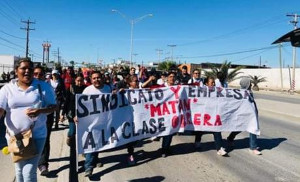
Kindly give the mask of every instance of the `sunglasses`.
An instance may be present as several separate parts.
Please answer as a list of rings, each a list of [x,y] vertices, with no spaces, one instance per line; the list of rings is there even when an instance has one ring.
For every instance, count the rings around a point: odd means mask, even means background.
[[[37,72],[32,73],[35,75],[33,76],[43,76],[43,73]]]

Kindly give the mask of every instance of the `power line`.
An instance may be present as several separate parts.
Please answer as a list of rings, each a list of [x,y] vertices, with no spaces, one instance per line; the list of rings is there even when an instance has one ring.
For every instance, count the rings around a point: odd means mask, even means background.
[[[268,23],[272,23],[273,24],[278,23],[284,20],[284,18],[279,18],[279,16],[275,16],[277,17],[273,17],[265,21],[249,26],[244,28],[238,29],[234,31],[227,33],[216,36],[209,38],[197,41],[190,42],[188,43],[180,44],[177,46],[184,46],[196,44],[203,43],[210,41],[215,41],[219,39],[225,39],[231,36],[237,35],[237,34],[256,28],[254,29],[258,29],[258,27],[262,28],[268,26],[269,26]]]
[[[12,35],[12,34],[7,33],[2,30],[0,30],[0,32],[1,32],[5,34],[14,38],[21,39],[23,39],[24,41],[25,38],[20,37]]]
[[[0,9],[0,14],[4,17],[10,22],[18,26],[19,26],[17,22],[19,22],[13,18],[7,14],[7,13]]]
[[[18,49],[4,44],[0,43],[0,45],[13,49],[19,51],[23,52],[23,50]]]
[[[6,0],[3,0],[3,1],[9,8],[10,9],[12,10],[14,14],[18,15],[21,20],[23,17],[18,11],[16,11],[14,7],[9,4]]]
[[[265,47],[256,49],[252,49],[243,51],[232,52],[228,53],[223,53],[211,55],[202,55],[198,56],[184,57],[181,58],[191,58],[189,59],[197,58],[201,58],[216,57],[230,55],[240,54],[245,53],[258,51],[268,49],[273,49],[278,47],[276,46],[268,46],[270,47]]]
[[[19,47],[23,49],[24,49],[24,47],[20,45],[14,43],[4,38],[0,37],[0,39],[15,46]]]

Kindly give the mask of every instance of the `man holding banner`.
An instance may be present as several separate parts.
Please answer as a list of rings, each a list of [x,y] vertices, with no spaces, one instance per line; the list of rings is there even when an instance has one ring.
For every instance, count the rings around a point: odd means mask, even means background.
[[[107,85],[103,83],[102,76],[100,72],[96,71],[92,73],[91,77],[92,85],[91,85],[84,89],[83,94],[93,94],[97,95],[105,93],[110,93],[112,92],[111,88]],[[97,164],[99,160],[98,157],[98,152],[95,152],[91,153],[87,153],[85,156],[85,165],[84,163],[85,171],[85,175],[86,177],[90,177],[92,175],[93,171],[93,169]]]

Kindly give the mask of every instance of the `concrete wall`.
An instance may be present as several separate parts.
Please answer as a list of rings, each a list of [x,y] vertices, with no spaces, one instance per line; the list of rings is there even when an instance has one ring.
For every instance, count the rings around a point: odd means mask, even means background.
[[[0,75],[4,72],[6,73],[14,70],[14,62],[18,60],[20,58],[10,55],[0,55]]]
[[[258,84],[259,87],[263,89],[267,89],[280,90],[281,88],[280,69],[278,68],[272,68],[266,69],[268,68],[265,68],[261,69],[242,69],[241,72],[244,72],[238,76],[249,76],[247,75],[255,76],[259,76],[266,77],[267,82],[263,82]],[[290,69],[290,75],[289,77],[289,70],[288,68],[284,68],[282,69],[283,83],[283,89],[285,90],[289,90],[290,88],[290,78],[291,76],[292,78],[292,69]],[[296,68],[295,71],[295,76],[296,74],[295,81],[295,87],[298,92],[300,89],[300,68]],[[228,84],[231,86],[239,86],[239,82],[240,80],[238,79]],[[229,73],[231,70],[230,68]]]

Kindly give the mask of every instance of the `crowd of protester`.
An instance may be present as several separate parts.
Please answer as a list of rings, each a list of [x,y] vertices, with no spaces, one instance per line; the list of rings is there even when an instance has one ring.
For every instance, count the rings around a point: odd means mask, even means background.
[[[80,69],[75,70],[71,67],[55,69],[48,69],[38,65],[33,68],[31,60],[23,61],[26,67],[25,71],[28,75],[32,74],[35,80],[48,83],[47,85],[52,88],[56,98],[55,102],[57,107],[54,112],[50,112],[46,117],[46,123],[47,133],[41,153],[37,165],[41,175],[48,175],[50,147],[50,141],[51,131],[59,128],[59,124],[67,119],[69,126],[69,130],[66,144],[75,149],[75,140],[76,124],[77,120],[75,112],[75,94],[91,94],[112,93],[121,92],[125,89],[148,88],[152,89],[177,85],[211,86],[228,87],[225,79],[221,72],[217,74],[217,78],[209,77],[203,78],[199,69],[192,70],[192,75],[188,74],[188,69],[184,65],[180,71],[177,67],[171,67],[167,72],[159,71],[152,69],[149,70],[142,66],[132,67],[128,70],[121,66],[115,68],[88,70],[83,71]],[[195,149],[201,148],[201,136],[204,134],[213,134],[218,155],[225,156],[228,154],[223,146],[221,132],[209,132],[195,131]],[[98,157],[98,152],[85,154],[85,176],[91,176],[95,167],[102,165]],[[166,157],[171,154],[171,149],[172,135],[162,137],[162,148],[161,153],[162,157]],[[134,165],[136,162],[134,156],[134,147],[137,142],[132,142],[126,145],[128,152],[128,165]],[[250,134],[250,151],[259,156],[261,152],[257,150],[256,135]],[[235,137],[240,132],[233,132],[228,136],[227,140],[231,147],[235,144],[233,142]],[[243,89],[251,89],[251,84],[249,79],[245,78],[241,81]],[[5,110],[0,103],[0,115]],[[18,76],[17,79],[9,78],[12,81],[20,79]],[[18,73],[19,66],[14,70]],[[158,140],[161,138],[155,138],[152,140]],[[30,81],[29,86],[34,81]],[[55,101],[49,101],[50,104]],[[16,169],[20,170],[20,166]]]

